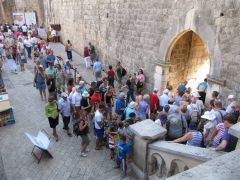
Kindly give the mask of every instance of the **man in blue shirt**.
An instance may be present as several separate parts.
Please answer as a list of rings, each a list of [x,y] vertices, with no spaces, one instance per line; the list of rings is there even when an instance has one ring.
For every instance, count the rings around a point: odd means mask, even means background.
[[[93,66],[94,74],[95,72],[96,81],[98,81],[98,79],[102,77],[101,73],[102,69],[102,64],[101,63],[97,58]]]
[[[126,143],[126,137],[124,136],[120,136],[120,140],[117,143],[117,149],[116,160],[117,166],[114,167],[116,168],[120,168],[121,165],[122,167],[123,173],[122,178],[126,177],[127,163],[128,165],[129,155],[129,145],[130,144]]]
[[[53,65],[54,65],[54,62],[56,58],[55,57],[52,50],[50,50],[49,54],[46,56],[47,62]]]
[[[115,112],[118,114],[119,119],[121,119],[121,117],[126,106],[125,97],[125,93],[121,92],[119,95],[119,97],[117,97],[116,104]]]

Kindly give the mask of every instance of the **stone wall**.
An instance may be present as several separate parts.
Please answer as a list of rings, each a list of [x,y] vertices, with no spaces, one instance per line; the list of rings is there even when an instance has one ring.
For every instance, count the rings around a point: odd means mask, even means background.
[[[211,0],[207,1],[203,0],[177,0],[173,1],[157,0],[67,0],[50,0],[46,0],[44,4],[46,8],[44,13],[49,12],[51,16],[47,17],[47,23],[52,22],[61,24],[62,27],[61,36],[63,43],[69,38],[72,42],[76,51],[82,54],[84,46],[90,41],[95,45],[102,60],[107,64],[115,64],[119,60],[131,73],[135,72],[138,68],[142,68],[147,76],[148,88],[152,88],[154,83],[159,85],[154,79],[155,65],[160,62],[166,62],[166,52],[173,39],[180,33],[187,30],[192,30],[198,34],[206,44],[209,54],[211,65],[209,74],[212,79],[217,80],[213,84],[226,80],[226,86],[219,85],[219,90],[226,94],[233,90],[236,95],[240,94],[239,86],[240,76],[238,72],[238,68],[240,64],[239,58],[240,32],[239,20],[240,14],[239,8],[240,2],[235,0],[223,0],[219,1]]]
[[[44,17],[43,0],[0,0],[0,23],[8,23],[13,24],[12,13],[17,12],[35,12],[36,14],[37,21],[38,25],[40,25],[44,24]]]

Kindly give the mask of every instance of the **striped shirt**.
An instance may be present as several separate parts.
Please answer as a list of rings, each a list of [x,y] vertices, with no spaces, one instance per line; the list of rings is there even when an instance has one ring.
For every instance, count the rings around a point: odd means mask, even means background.
[[[219,145],[220,144],[220,140],[221,140],[224,134],[225,128],[224,127],[224,123],[219,123],[216,127],[216,128],[218,131],[217,135],[214,137],[214,142],[213,140],[214,144],[215,145]]]
[[[193,132],[192,133],[192,139],[187,141],[186,145],[194,146],[199,147],[201,146],[202,139],[203,137],[201,132],[195,131]]]

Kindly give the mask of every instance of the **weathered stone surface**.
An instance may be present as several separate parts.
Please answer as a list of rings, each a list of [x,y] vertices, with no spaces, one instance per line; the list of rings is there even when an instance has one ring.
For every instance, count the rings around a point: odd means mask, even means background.
[[[132,125],[131,124],[130,128],[136,136],[138,136],[143,139],[145,139],[154,140],[164,136],[166,133],[167,132],[165,128],[160,127],[153,122],[152,120],[148,119]]]
[[[197,147],[189,146],[181,144],[175,143],[171,143],[164,141],[158,141],[154,143],[149,145],[150,148],[160,151],[166,152],[170,154],[174,154],[191,158],[196,159],[202,161],[207,161],[215,158],[223,154],[223,153],[218,152],[209,150],[209,149]]]
[[[234,136],[238,138],[239,140],[240,138],[240,123],[238,123],[234,125],[229,129],[229,133]]]
[[[166,179],[171,180],[193,180],[197,179],[206,180],[224,180],[228,179],[235,180],[239,180],[240,174],[239,170],[240,166],[240,150],[237,150],[232,152],[212,160],[195,167],[186,171]]]

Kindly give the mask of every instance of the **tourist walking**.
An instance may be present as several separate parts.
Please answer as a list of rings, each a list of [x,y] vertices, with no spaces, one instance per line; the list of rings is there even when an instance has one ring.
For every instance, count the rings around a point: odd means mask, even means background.
[[[108,86],[107,91],[104,96],[104,102],[106,109],[106,115],[105,113],[107,120],[108,118],[109,116],[109,120],[112,120],[112,108],[114,105],[114,101],[113,97],[114,89],[112,86]]]
[[[27,37],[24,41],[24,45],[26,49],[28,56],[29,59],[31,59],[32,46],[30,37]]]
[[[94,117],[94,128],[95,126],[96,135],[97,137],[95,150],[99,150],[102,148],[100,147],[104,145],[103,139],[104,133],[104,125],[105,123],[103,114],[105,111],[105,106],[101,104],[100,104],[98,109],[96,111]]]
[[[67,42],[65,46],[65,51],[67,54],[68,60],[72,61],[72,44],[69,39],[68,41],[67,39]]]
[[[145,82],[145,76],[142,69],[139,69],[136,76],[136,81],[137,93],[140,94],[140,93],[143,89]]]
[[[43,66],[41,65],[40,64],[36,70],[35,76],[34,78],[34,82],[33,82],[37,89],[39,90],[42,102],[44,99],[46,102],[46,90],[45,92],[46,86],[46,75],[43,69]]]
[[[58,126],[59,120],[59,116],[58,105],[54,97],[55,96],[50,96],[48,100],[48,102],[45,106],[45,113],[49,121],[50,128],[54,129],[53,130],[53,136],[54,136],[56,141],[58,141],[58,135],[56,129],[57,124]]]
[[[86,68],[88,69],[92,66],[90,66],[90,61],[91,61],[89,52],[88,47],[84,47],[84,59]]]
[[[56,86],[58,94],[62,94],[60,93],[65,92],[65,78],[64,71],[63,71],[61,66],[60,64],[56,64]]]
[[[89,51],[90,57],[92,64],[93,64],[97,57],[95,48],[91,43],[90,41],[89,44]]]
[[[97,82],[100,78],[101,80],[102,74],[102,72],[101,72],[103,68],[102,69],[102,65],[100,61],[98,60],[100,59],[96,59],[96,60],[93,65],[93,69],[96,80]]]
[[[81,120],[79,124],[79,128],[80,134],[82,140],[81,145],[81,156],[83,157],[87,157],[87,154],[86,154],[89,150],[87,148],[90,142],[88,135],[89,131],[88,123],[87,121],[86,114],[84,113],[82,113]]]
[[[21,71],[22,71],[26,70],[24,68],[24,64],[26,60],[25,51],[23,42],[22,38],[19,38],[17,45],[17,52],[18,56],[16,57],[18,57],[18,61],[20,65]]]
[[[71,133],[68,125],[69,125],[71,117],[71,105],[69,100],[68,97],[67,93],[63,92],[61,95],[61,99],[58,101],[58,105],[60,113],[62,116],[64,126],[63,129],[66,130],[68,136],[72,137],[72,134]]]
[[[116,78],[117,80],[117,78],[112,66],[110,64],[109,69],[107,72],[108,81],[109,85],[113,87],[114,89],[114,82]]]

